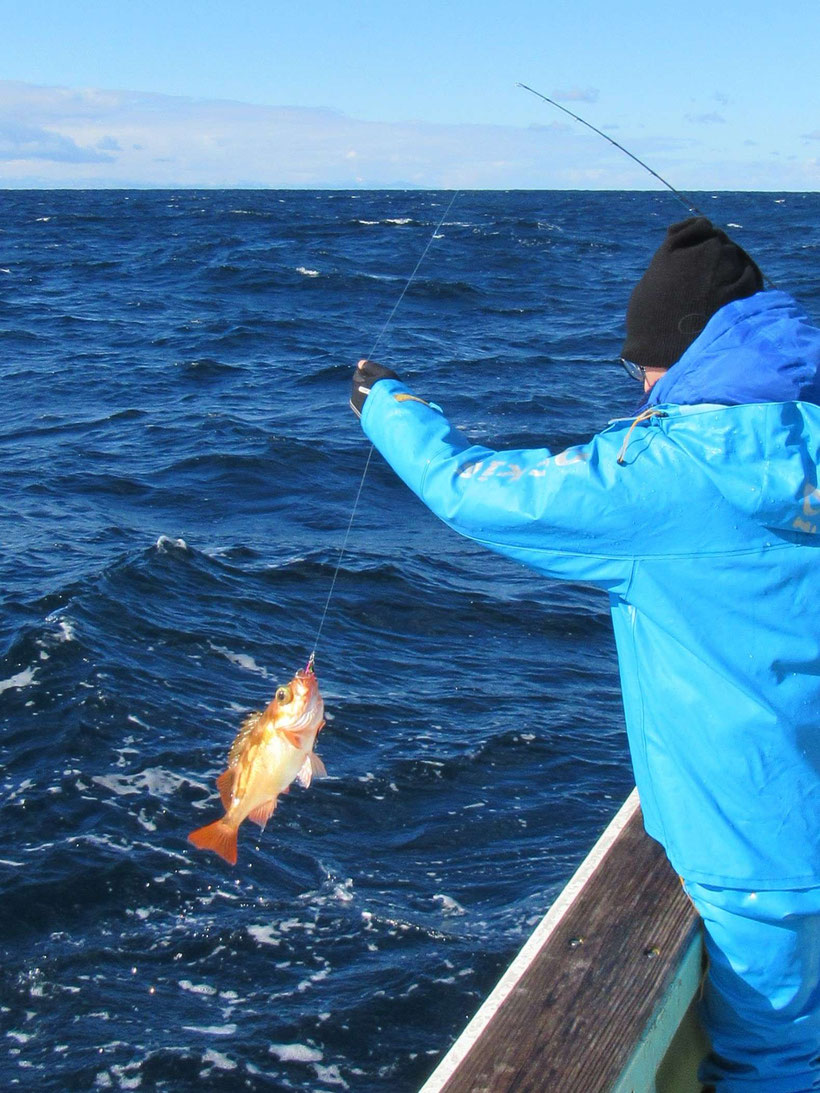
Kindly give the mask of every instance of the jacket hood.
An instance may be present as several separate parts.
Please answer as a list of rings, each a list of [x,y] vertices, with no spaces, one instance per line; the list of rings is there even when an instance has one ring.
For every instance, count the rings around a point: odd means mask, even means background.
[[[820,490],[817,483],[820,460],[820,332],[785,292],[769,291],[728,304],[714,315],[698,339],[651,389],[646,407],[666,407],[670,436],[697,460],[718,491],[745,516],[781,534],[816,537],[820,531]]]
[[[690,405],[705,404],[740,405],[748,403],[801,401],[820,405],[820,332],[787,293],[775,290],[762,292],[728,304],[715,313],[697,339],[651,389],[645,406],[665,404]]]

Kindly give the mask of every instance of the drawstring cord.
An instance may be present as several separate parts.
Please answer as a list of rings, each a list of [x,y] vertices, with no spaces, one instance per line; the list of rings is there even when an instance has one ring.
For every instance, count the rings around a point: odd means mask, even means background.
[[[651,419],[653,417],[666,417],[667,415],[664,411],[660,410],[655,407],[651,407],[639,413],[630,426],[625,437],[617,456],[617,464],[623,465],[625,458],[627,448],[634,430],[636,426]]]

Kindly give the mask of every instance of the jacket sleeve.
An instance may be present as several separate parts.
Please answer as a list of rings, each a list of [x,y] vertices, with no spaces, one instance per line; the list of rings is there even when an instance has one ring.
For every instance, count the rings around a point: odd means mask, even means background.
[[[645,521],[648,501],[646,490],[616,462],[623,429],[601,434],[588,444],[555,455],[546,448],[503,451],[472,445],[449,423],[439,408],[421,401],[396,379],[377,382],[365,403],[361,427],[399,476],[439,518],[464,536],[551,576],[589,582],[619,593],[628,586],[637,538]]]

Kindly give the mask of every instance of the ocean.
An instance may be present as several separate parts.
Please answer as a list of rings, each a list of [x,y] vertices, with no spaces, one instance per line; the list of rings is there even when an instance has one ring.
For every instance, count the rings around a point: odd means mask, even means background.
[[[0,1085],[28,1090],[289,1090],[415,1093],[632,788],[606,598],[584,585],[554,583],[472,545],[436,521],[374,454],[341,561],[339,557],[370,448],[347,404],[353,364],[371,352],[439,405],[470,438],[495,446],[569,446],[638,406],[640,393],[618,364],[627,296],[670,223],[688,215],[669,193],[465,192],[439,192],[185,191],[4,191],[0,200],[0,370],[5,411],[0,422],[2,813],[0,860]],[[313,646],[328,719],[317,744],[329,777],[285,796],[266,830],[243,824],[235,868],[187,843],[188,831],[222,815],[214,784],[240,722],[305,664]],[[702,193],[695,202],[754,255],[770,279],[820,320],[820,194]]]

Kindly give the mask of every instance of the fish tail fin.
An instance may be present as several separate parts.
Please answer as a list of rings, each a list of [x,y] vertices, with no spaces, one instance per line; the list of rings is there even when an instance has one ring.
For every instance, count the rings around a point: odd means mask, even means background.
[[[192,831],[188,837],[189,841],[198,848],[212,850],[230,864],[235,866],[237,859],[237,828],[230,825],[222,819]]]

